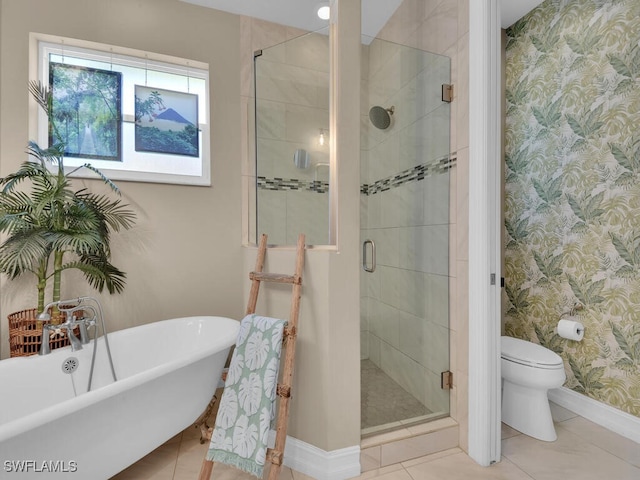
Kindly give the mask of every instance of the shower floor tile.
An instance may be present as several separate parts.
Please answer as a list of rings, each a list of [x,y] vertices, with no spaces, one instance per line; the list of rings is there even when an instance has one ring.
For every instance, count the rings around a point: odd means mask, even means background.
[[[418,417],[428,415],[432,412],[379,368],[371,360],[361,360],[361,429],[366,430],[375,427],[387,426],[391,428],[397,423],[402,422]]]

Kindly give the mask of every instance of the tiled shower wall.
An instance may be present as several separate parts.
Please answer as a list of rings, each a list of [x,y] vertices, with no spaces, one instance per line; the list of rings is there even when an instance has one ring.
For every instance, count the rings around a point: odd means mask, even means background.
[[[371,239],[376,243],[377,265],[374,273],[361,273],[361,352],[431,411],[449,413],[449,394],[440,389],[440,372],[449,369],[448,287],[449,283],[449,147],[450,105],[441,100],[441,86],[450,82],[450,58],[376,39],[363,52],[363,74],[367,95],[363,98],[361,170],[364,182],[361,215],[361,240]],[[384,130],[376,128],[369,120],[368,111],[373,106],[394,107],[391,126]]]
[[[449,314],[450,368],[453,373],[453,387],[450,393],[450,414],[460,425],[460,447],[466,450],[468,446],[468,324],[469,320],[468,301],[468,247],[469,243],[468,216],[469,78],[468,74],[469,28],[469,0],[404,0],[394,14],[380,32],[377,38],[447,56],[451,59],[451,82],[454,86],[454,96],[451,108],[450,153],[456,160],[449,173],[449,276]]]
[[[258,178],[258,232],[269,234],[269,243],[287,245],[295,244],[299,233],[305,233],[308,244],[324,245],[328,243],[329,233],[328,186],[329,170],[329,48],[328,35],[307,34],[264,49],[256,59],[257,172]],[[309,153],[310,165],[305,170],[294,166],[294,151],[302,149]],[[320,129],[325,132],[325,145],[319,145]]]

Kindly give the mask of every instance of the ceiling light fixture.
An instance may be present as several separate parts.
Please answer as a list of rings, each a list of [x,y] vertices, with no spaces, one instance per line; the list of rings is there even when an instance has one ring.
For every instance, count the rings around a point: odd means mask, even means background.
[[[330,7],[327,5],[323,5],[318,8],[317,13],[318,17],[323,20],[329,20],[330,16]]]

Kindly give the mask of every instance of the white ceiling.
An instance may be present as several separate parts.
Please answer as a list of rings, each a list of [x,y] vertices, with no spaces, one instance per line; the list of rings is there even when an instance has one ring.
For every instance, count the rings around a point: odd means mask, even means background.
[[[319,19],[316,12],[320,6],[329,4],[329,0],[180,0],[185,2],[237,14],[258,18],[280,24],[299,28],[308,31],[318,31],[328,27],[328,21]],[[363,0],[362,17],[362,35],[374,38],[402,2],[402,0]]]
[[[537,6],[543,2],[543,0],[501,0],[501,24],[502,28],[506,28],[512,25]]]
[[[308,31],[319,31],[327,26],[327,22],[318,18],[316,13],[319,6],[329,4],[328,0],[180,0],[185,2],[237,14],[258,18],[280,24],[299,28]],[[374,38],[402,2],[402,0],[363,0],[362,15],[362,35]],[[522,17],[544,0],[501,0],[501,13],[502,27],[506,28]]]

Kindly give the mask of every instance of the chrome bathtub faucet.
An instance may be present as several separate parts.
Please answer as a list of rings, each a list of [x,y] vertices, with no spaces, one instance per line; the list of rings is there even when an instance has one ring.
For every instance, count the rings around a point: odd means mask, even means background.
[[[46,355],[51,353],[49,342],[50,336],[52,331],[65,329],[70,342],[72,351],[82,350],[83,346],[82,343],[73,332],[74,329],[79,322],[67,320],[65,323],[56,325],[50,324],[44,324],[43,329],[41,345],[39,352],[39,355]],[[84,343],[88,343],[88,341]]]
[[[50,324],[44,324],[43,328],[41,346],[39,351],[39,355],[46,355],[51,353],[49,342],[50,336],[52,331],[65,329],[71,344],[72,351],[82,350],[82,344],[73,332],[75,325],[70,325],[68,321],[64,323],[56,325]]]
[[[43,329],[41,345],[38,355],[46,355],[51,352],[49,340],[52,331],[65,329],[70,342],[72,351],[77,351],[82,349],[84,344],[88,344],[90,340],[88,328],[96,325],[97,311],[93,306],[88,305],[77,304],[68,308],[59,308],[60,311],[65,313],[66,317],[66,321],[62,324],[54,325],[48,323],[43,325]],[[51,316],[48,312],[51,307],[62,304],[67,305],[71,303],[78,303],[77,300],[69,300],[65,301],[53,302],[44,307],[44,311],[37,316],[37,320],[44,322],[51,322]],[[94,316],[88,317],[84,316],[77,319],[74,313],[80,311],[90,311]],[[80,331],[80,340],[73,331],[77,326]]]
[[[80,344],[83,345],[88,344],[90,340],[88,329],[96,326],[97,318],[97,311],[92,305],[79,305],[68,309],[61,309],[61,311],[65,312],[67,317],[66,325],[67,323],[72,329],[78,326],[80,333]],[[78,318],[73,314],[78,311],[82,311],[84,315],[82,317]],[[85,315],[91,312],[91,316]],[[74,350],[72,343],[72,350]]]

